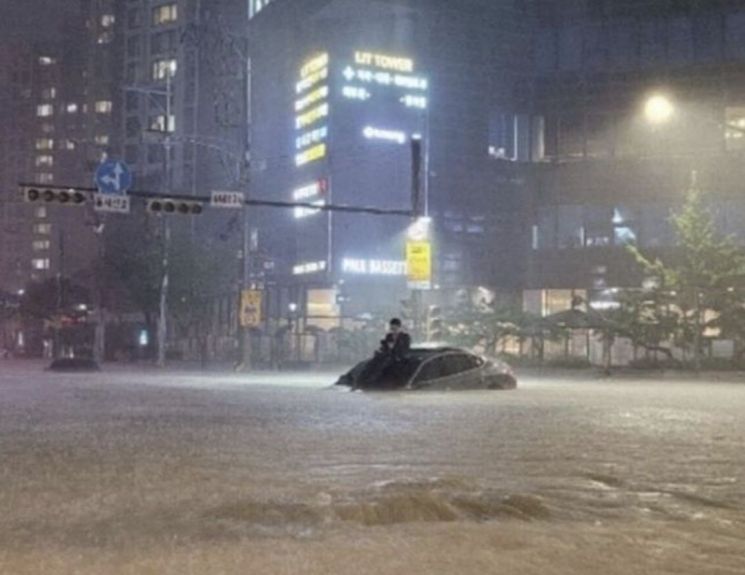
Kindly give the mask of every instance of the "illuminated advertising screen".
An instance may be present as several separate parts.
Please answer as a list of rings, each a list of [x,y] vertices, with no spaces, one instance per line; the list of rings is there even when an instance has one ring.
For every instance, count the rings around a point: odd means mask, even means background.
[[[424,127],[421,121],[423,112],[427,111],[429,106],[429,79],[417,71],[415,61],[409,57],[358,50],[339,69],[340,82],[338,89],[341,98],[358,104],[358,113],[361,121],[357,127],[360,135],[366,139],[383,143],[404,145],[416,133],[421,133]]]
[[[295,88],[296,98],[294,103],[295,151],[295,167],[301,167],[321,160],[327,156],[327,140],[329,133],[328,120],[330,112],[328,79],[329,75],[329,53],[321,53],[311,58],[301,66]]]
[[[398,53],[364,49],[351,49],[332,55],[328,52],[313,53],[299,64],[292,89],[292,153],[294,168],[294,186],[288,191],[293,201],[311,204],[294,209],[297,241],[295,276],[327,276],[365,281],[386,277],[406,280],[406,245],[403,230],[409,224],[404,219],[325,212],[314,208],[332,203],[329,181],[333,181],[333,203],[374,207],[406,209],[411,205],[411,153],[409,144],[413,137],[426,138],[429,107],[429,79],[419,71],[415,59]]]
[[[327,176],[325,159],[328,155],[328,143],[330,134],[331,92],[329,84],[330,72],[330,58],[327,52],[314,55],[304,61],[299,68],[294,87],[293,118],[293,149],[295,172],[295,185],[291,191],[291,201],[323,207],[329,202],[329,180]],[[327,273],[330,256],[328,252],[330,230],[329,226],[330,214],[309,206],[297,206],[292,213],[297,223],[298,241],[296,251],[296,261],[291,275],[315,278],[322,277]]]
[[[416,137],[427,141],[430,83],[428,78],[419,68],[417,61],[404,51],[375,49],[359,46],[340,53],[333,61],[331,82],[334,111],[332,141],[335,202],[393,209],[409,209],[411,205],[411,140]],[[335,262],[335,271],[346,281],[371,282],[398,281],[405,286],[406,274],[405,258],[406,240],[404,230],[408,224],[407,220],[393,217],[367,218],[338,215],[334,244],[340,252]]]

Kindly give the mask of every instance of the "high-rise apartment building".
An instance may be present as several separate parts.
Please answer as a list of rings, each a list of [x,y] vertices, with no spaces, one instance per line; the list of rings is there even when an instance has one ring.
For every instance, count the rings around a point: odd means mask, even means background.
[[[98,221],[90,206],[73,208],[53,203],[24,204],[18,188],[20,182],[40,185],[77,186],[90,187],[97,164],[110,152],[117,139],[117,124],[115,114],[120,98],[118,88],[119,71],[117,33],[118,3],[113,0],[81,0],[73,18],[65,23],[61,39],[42,43],[17,43],[0,51],[5,61],[1,67],[4,77],[0,85],[0,112],[6,116],[0,141],[4,151],[0,160],[3,225],[0,253],[0,288],[17,292],[29,282],[65,275],[85,284],[91,281],[90,269],[97,253],[97,237],[94,233]]]
[[[22,174],[28,173],[27,159],[32,121],[31,109],[33,56],[29,47],[18,44],[6,44],[0,54],[0,124],[5,127],[0,132],[0,289],[15,292],[22,289],[29,274],[31,262],[27,243],[30,238],[30,233],[26,226],[24,210],[17,200],[17,183]]]
[[[198,0],[131,0],[125,3],[122,26],[123,105],[120,111],[121,149],[125,161],[133,168],[140,188],[156,191],[192,194],[203,193],[215,179],[224,186],[236,185],[235,174],[242,169],[246,132],[244,87],[247,82],[248,58],[245,43],[247,4],[236,0],[220,0],[209,2]]]

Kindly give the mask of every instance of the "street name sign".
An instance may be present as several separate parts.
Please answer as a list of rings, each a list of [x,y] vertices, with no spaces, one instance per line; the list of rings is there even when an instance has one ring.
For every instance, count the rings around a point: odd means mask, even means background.
[[[117,213],[128,214],[130,211],[130,200],[129,196],[124,195],[102,194],[94,194],[94,210],[98,212]]]
[[[243,192],[216,191],[212,191],[211,196],[211,206],[217,208],[221,208],[238,209],[243,207],[245,199]]]

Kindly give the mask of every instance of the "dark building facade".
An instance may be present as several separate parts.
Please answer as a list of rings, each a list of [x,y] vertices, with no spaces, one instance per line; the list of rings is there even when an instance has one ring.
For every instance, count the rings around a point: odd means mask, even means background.
[[[405,209],[411,207],[412,138],[421,138],[424,155],[423,186],[427,215],[434,222],[435,272],[431,292],[447,293],[467,286],[491,285],[518,286],[516,274],[502,273],[514,246],[510,227],[519,223],[509,214],[519,213],[519,190],[527,181],[510,165],[497,169],[488,152],[500,111],[512,109],[514,90],[530,61],[529,18],[510,3],[473,2],[466,6],[444,6],[437,2],[359,2],[340,0],[296,3],[276,0],[253,19],[250,29],[252,52],[252,195],[266,199]],[[342,318],[396,313],[408,292],[404,253],[409,219],[400,217],[344,214],[302,209],[294,211],[259,211],[260,244],[271,247],[272,271],[265,279],[272,286],[270,314],[279,318],[296,305],[307,320],[317,316],[321,326],[338,325]],[[531,153],[513,146],[499,151],[503,156]],[[529,119],[518,127],[525,135],[531,130]]]
[[[693,181],[714,199],[713,207],[721,230],[745,241],[745,197],[741,183],[745,174],[743,127],[745,122],[745,4],[741,2],[605,2],[576,2],[573,9],[559,9],[560,2],[544,11],[537,25],[534,47],[533,80],[526,88],[522,112],[538,116],[544,124],[544,152],[539,162],[522,167],[531,183],[522,208],[527,225],[523,240],[528,255],[524,281],[526,307],[536,312],[547,313],[569,306],[573,293],[588,294],[598,308],[612,304],[615,288],[641,286],[641,275],[624,248],[629,242],[651,252],[675,248],[669,214],[682,203]],[[654,96],[670,107],[670,118],[651,118],[647,107]]]

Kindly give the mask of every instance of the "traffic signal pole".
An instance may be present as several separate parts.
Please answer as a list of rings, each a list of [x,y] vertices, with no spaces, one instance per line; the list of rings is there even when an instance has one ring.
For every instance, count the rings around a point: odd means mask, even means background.
[[[239,339],[239,361],[235,371],[250,371],[252,367],[252,351],[251,328],[244,325],[242,316],[243,296],[245,291],[252,288],[251,281],[251,253],[252,247],[249,211],[247,205],[242,205],[242,255],[240,275],[241,279],[238,299],[239,319],[238,323]],[[250,185],[250,154],[252,145],[251,138],[252,116],[252,62],[250,58],[246,58],[242,85],[244,102],[242,124],[249,129],[244,130],[245,137],[244,146],[244,161],[240,164],[245,170],[245,186]]]
[[[411,151],[411,193],[412,215],[412,225],[423,215],[421,196],[422,146],[421,138],[415,136],[410,139]],[[415,336],[421,338],[424,330],[422,330],[422,291],[419,289],[412,289],[413,329]]]
[[[161,279],[157,336],[157,362],[159,366],[165,366],[167,337],[167,295],[169,284],[169,256],[171,239],[170,216],[188,215],[193,216],[203,213],[203,206],[211,204],[212,196],[171,194],[171,141],[169,133],[164,144],[166,148],[164,160],[165,183],[163,191],[155,192],[140,190],[129,190],[126,196],[146,201],[149,212],[161,215],[163,232],[162,275]],[[415,157],[412,173],[412,209],[392,209],[367,206],[328,203],[321,205],[312,202],[271,200],[243,198],[244,219],[244,256],[242,285],[250,287],[250,257],[251,245],[248,207],[256,206],[283,209],[305,208],[323,212],[336,212],[387,217],[391,216],[409,218],[415,221],[422,216],[421,187],[421,141],[411,147]],[[92,187],[73,185],[44,185],[20,182],[19,187],[26,202],[58,203],[71,206],[86,206],[99,190]],[[420,322],[421,307],[419,290],[414,290],[413,297],[417,300],[415,324],[418,331]],[[170,80],[167,99],[170,103]],[[166,122],[171,115],[169,106]],[[246,356],[241,357],[251,361]]]
[[[169,284],[169,257],[171,233],[169,217],[163,217],[163,246],[162,275],[159,302],[159,316],[157,334],[158,345],[157,360],[158,367],[164,367],[166,362],[167,332],[167,299]],[[171,138],[170,134],[171,122],[171,106],[172,84],[171,79],[172,71],[168,69],[166,75],[166,116],[164,124],[165,131],[164,146],[165,150],[163,166],[164,170],[165,193],[168,194],[171,190]]]

